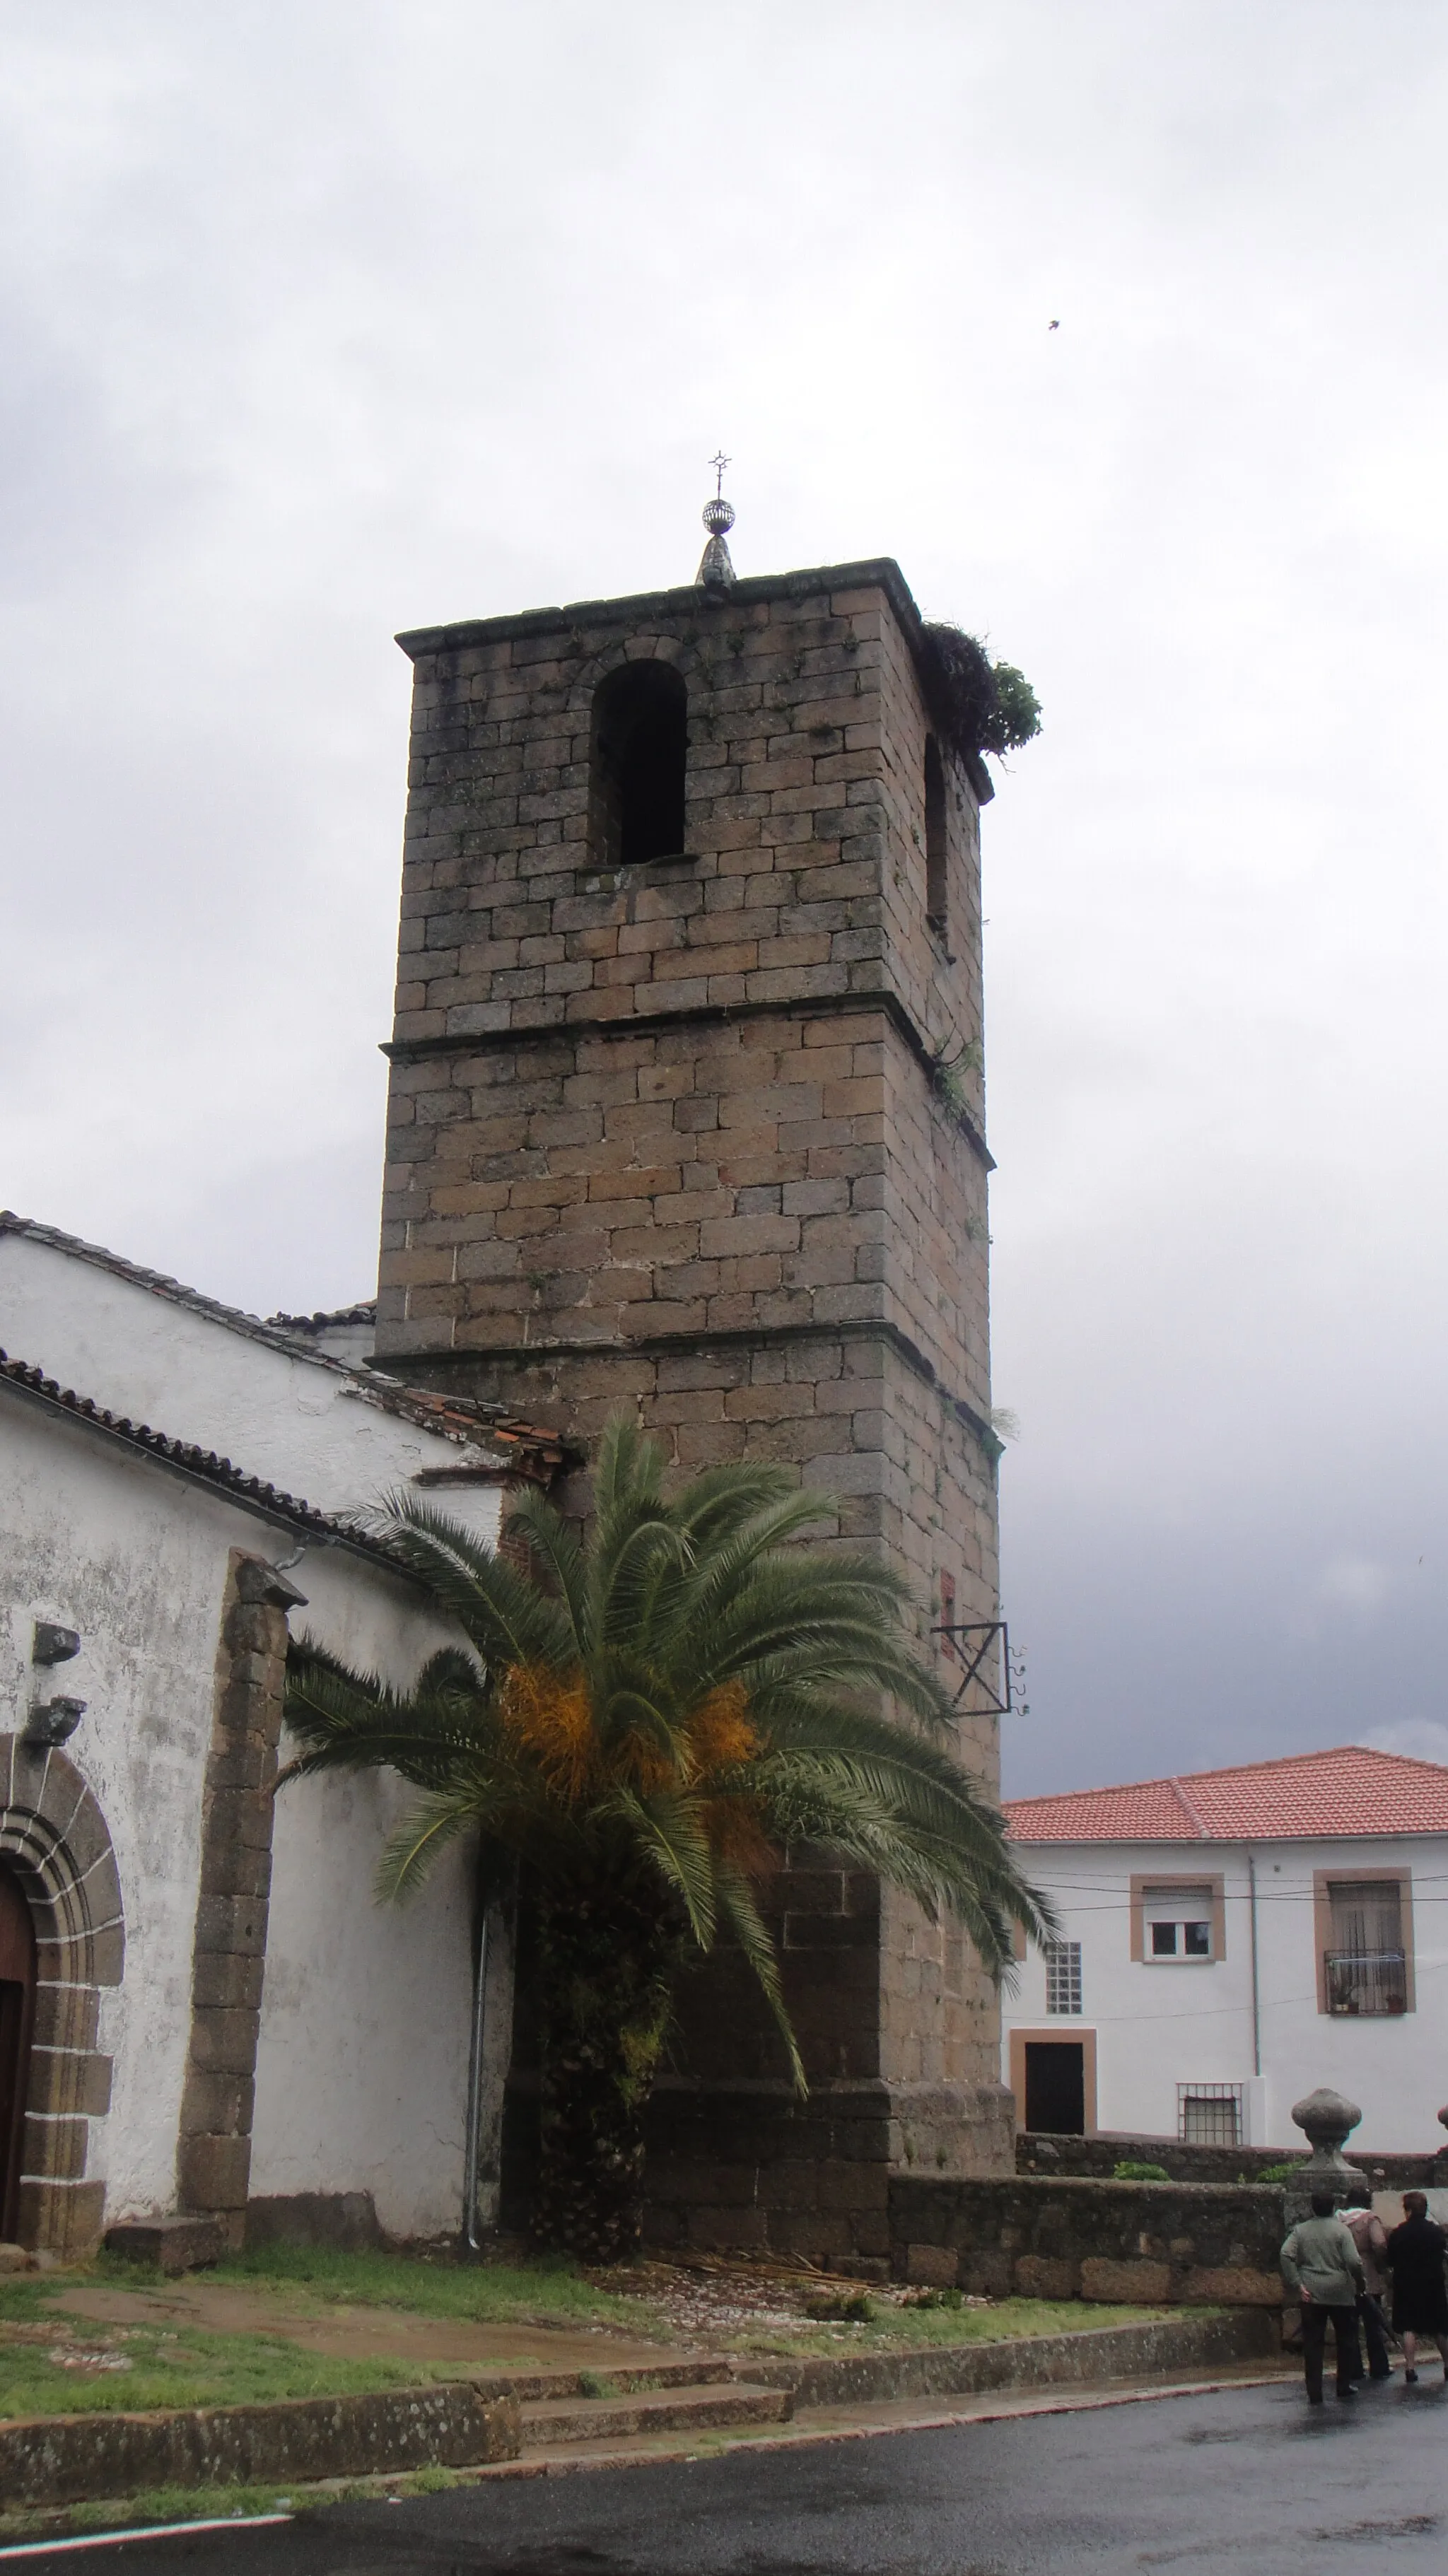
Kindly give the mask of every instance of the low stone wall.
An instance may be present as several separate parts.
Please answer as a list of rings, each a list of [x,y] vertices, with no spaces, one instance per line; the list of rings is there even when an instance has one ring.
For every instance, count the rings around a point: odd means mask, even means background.
[[[1284,2145],[1264,2148],[1195,2146],[1172,2138],[1118,2134],[1084,2136],[1023,2132],[1016,2137],[1015,2160],[1019,2173],[1110,2178],[1119,2161],[1151,2162],[1163,2166],[1173,2181],[1226,2184],[1255,2182],[1263,2170],[1306,2161],[1307,2147],[1301,2137]],[[1416,2155],[1380,2153],[1350,2138],[1345,2150],[1348,2160],[1384,2188],[1399,2190],[1448,2186],[1448,2149]]]
[[[472,2466],[517,2458],[521,2445],[519,2402],[513,2395],[489,2396],[464,2382],[385,2393],[149,2414],[93,2414],[0,2424],[0,2494],[8,2508],[63,2504],[99,2497],[122,2497],[153,2488],[318,2480],[412,2470],[431,2465]]]
[[[889,2185],[890,2260],[895,2277],[994,2296],[1277,2308],[1283,2296],[1277,2255],[1285,2229],[1283,2192],[1270,2186],[1175,2183],[1122,2183],[1088,2178],[1031,2176],[945,2181],[895,2174]]]
[[[1160,2321],[890,2353],[848,2353],[804,2359],[749,2356],[735,2366],[754,2383],[792,2390],[797,2409],[1063,2385],[1086,2385],[1179,2372],[1198,2372],[1280,2360],[1281,2342],[1277,2319],[1261,2307],[1242,2307],[1224,2313],[1183,2315]]]

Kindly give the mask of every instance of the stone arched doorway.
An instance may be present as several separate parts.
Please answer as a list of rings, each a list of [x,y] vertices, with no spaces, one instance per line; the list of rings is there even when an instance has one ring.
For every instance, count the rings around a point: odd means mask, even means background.
[[[119,1983],[125,1958],[120,1882],[106,1820],[79,1770],[58,1748],[32,1747],[19,1738],[0,1736],[0,1958],[28,1966],[28,1982],[0,1964],[0,2003],[8,1987],[20,1987],[9,2059],[0,2052],[0,2088],[9,2062],[12,2094],[5,2171],[7,2194],[5,2225],[25,2245],[73,2255],[93,2247],[103,2229],[104,2183],[87,2178],[90,2122],[108,2108],[110,2065],[96,2047],[101,1990]]]

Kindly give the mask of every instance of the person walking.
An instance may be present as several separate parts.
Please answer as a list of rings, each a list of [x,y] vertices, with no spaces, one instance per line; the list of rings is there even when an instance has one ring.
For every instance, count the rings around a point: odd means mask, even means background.
[[[1357,2328],[1358,2299],[1365,2289],[1364,2267],[1352,2234],[1335,2213],[1335,2197],[1330,2188],[1319,2188],[1312,2192],[1310,2217],[1293,2228],[1283,2243],[1279,2260],[1287,2287],[1300,2301],[1306,2389],[1309,2405],[1322,2405],[1325,2343],[1329,2318],[1333,2325],[1336,2365],[1336,2394],[1340,2401],[1355,2397],[1354,2380],[1361,2375]]]
[[[1370,2188],[1364,2183],[1350,2189],[1340,2215],[1354,2241],[1363,2267],[1366,2287],[1357,2302],[1359,2322],[1366,2347],[1369,2376],[1374,2380],[1387,2380],[1392,2374],[1382,2302],[1387,2285],[1383,2269],[1387,2246],[1387,2232],[1373,2210]]]
[[[1403,2194],[1404,2221],[1386,2236],[1386,2259],[1392,2274],[1392,2323],[1403,2344],[1405,2382],[1416,2382],[1417,2339],[1426,2334],[1436,2343],[1448,2382],[1448,2287],[1445,2283],[1444,2258],[1448,2243],[1443,2230],[1428,2218],[1425,2194],[1415,2191]]]

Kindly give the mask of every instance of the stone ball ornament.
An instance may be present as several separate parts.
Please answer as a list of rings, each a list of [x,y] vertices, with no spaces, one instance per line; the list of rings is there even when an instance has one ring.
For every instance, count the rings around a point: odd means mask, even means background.
[[[1313,2151],[1298,2170],[1296,2188],[1307,2191],[1320,2185],[1339,2189],[1348,2181],[1359,2182],[1365,2178],[1342,2156],[1343,2143],[1362,2118],[1361,2107],[1328,2087],[1319,2087],[1292,2107],[1291,2119],[1306,2135]]]
[[[1348,2135],[1359,2125],[1362,2117],[1361,2107],[1329,2088],[1320,2086],[1293,2106],[1291,2116],[1293,2123],[1304,2131],[1315,2151],[1340,2148]]]

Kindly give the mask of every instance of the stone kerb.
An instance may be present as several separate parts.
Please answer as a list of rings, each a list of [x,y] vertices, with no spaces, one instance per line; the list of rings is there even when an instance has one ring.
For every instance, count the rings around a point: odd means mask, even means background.
[[[105,2184],[87,2177],[90,2123],[109,2109],[111,2061],[97,2050],[100,1991],[121,1983],[126,1939],[119,1877],[106,1818],[76,1765],[58,1748],[38,1748],[12,1736],[0,1738],[0,1852],[14,1870],[29,1903],[36,1934],[36,1995],[23,2142],[19,2233],[26,2246],[73,2257],[91,2251],[102,2233]]]

